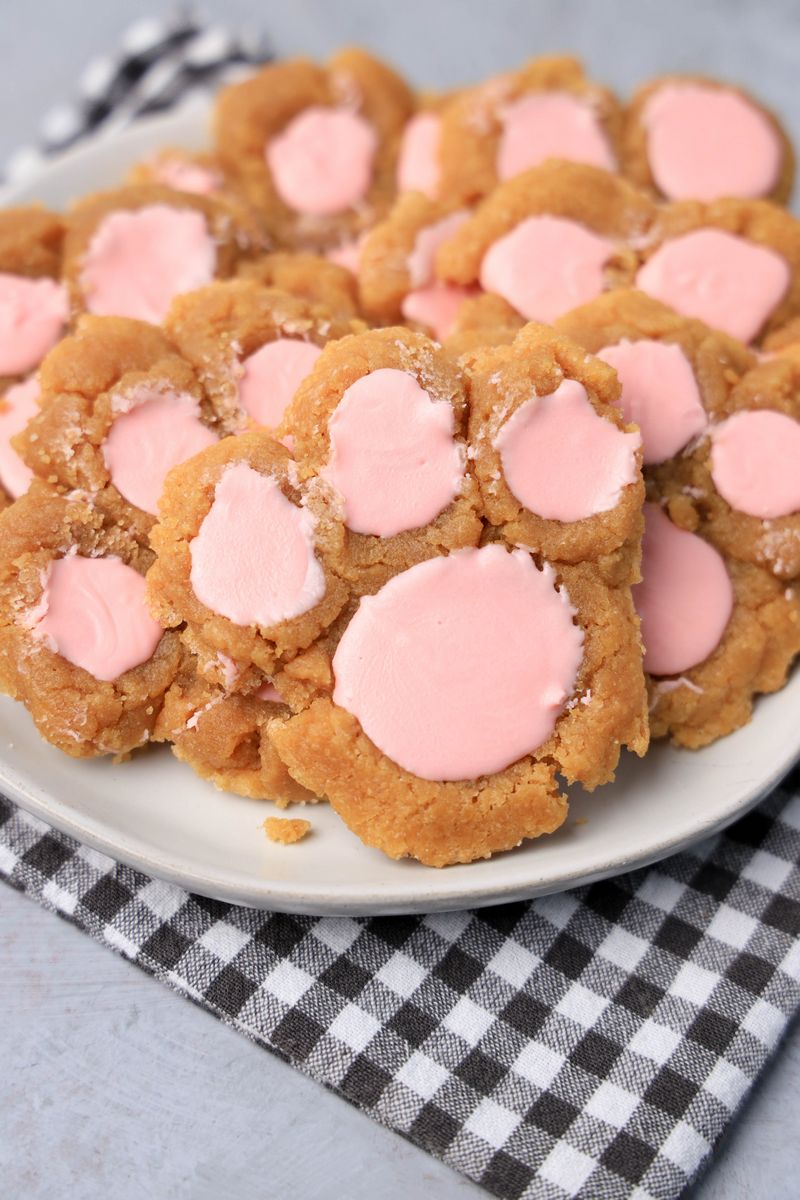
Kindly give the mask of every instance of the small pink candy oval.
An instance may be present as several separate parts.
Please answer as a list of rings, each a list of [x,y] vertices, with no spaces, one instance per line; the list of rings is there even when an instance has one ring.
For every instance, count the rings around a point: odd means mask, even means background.
[[[497,173],[501,181],[508,179],[551,158],[556,158],[595,166],[613,171],[617,165],[608,140],[592,106],[569,93],[553,91],[528,94],[505,106],[499,113],[502,130],[497,156]]]
[[[772,249],[718,229],[706,228],[666,240],[637,273],[637,287],[686,316],[694,317],[746,343],[752,340],[787,291],[792,276],[787,262]]]
[[[171,469],[217,441],[217,435],[201,421],[198,401],[191,395],[142,387],[125,397],[126,410],[115,418],[102,447],[103,457],[112,482],[123,497],[135,506],[152,515],[156,515],[165,477]]]
[[[22,431],[38,410],[39,385],[35,376],[10,387],[0,399],[0,485],[14,500],[25,493],[34,475],[10,444],[11,437]]]
[[[440,342],[444,341],[451,333],[460,309],[465,300],[475,295],[475,289],[435,282],[410,292],[405,296],[401,304],[401,311],[405,320],[429,327],[435,339]]]
[[[154,181],[175,190],[201,195],[209,195],[219,190],[223,181],[219,173],[198,163],[177,157],[167,157],[154,162],[151,169]]]
[[[243,462],[230,465],[217,482],[214,501],[190,547],[192,565],[189,579],[200,603],[238,625],[270,627],[304,614],[323,598],[326,588],[324,573],[315,555],[314,520],[309,512],[286,499],[275,479],[261,474]]]
[[[735,91],[686,82],[663,85],[650,96],[643,113],[643,122],[647,131],[647,148],[650,167],[657,186],[666,197],[673,200],[694,199],[708,202],[725,196],[758,197],[768,194],[774,186],[781,168],[782,148],[776,132],[765,115]]]
[[[490,246],[483,259],[480,270],[480,282],[483,289],[500,295],[527,319],[549,323],[573,308],[594,298],[605,289],[604,266],[616,251],[613,243],[570,220],[546,215],[527,218]]]
[[[101,681],[111,681],[149,660],[155,651],[163,631],[150,615],[146,602],[146,589],[144,577],[116,557],[88,558],[73,553],[52,562],[35,620],[31,625],[32,635],[46,641],[52,650]]]
[[[406,124],[401,141],[397,170],[397,186],[399,192],[418,191],[432,199],[436,198],[440,182],[441,169],[439,161],[439,152],[441,132],[441,117],[434,112],[421,112],[414,115]]]
[[[239,383],[239,402],[244,411],[260,426],[274,429],[280,422],[284,412],[302,381],[311,371],[322,349],[312,343],[290,338],[279,338],[264,345],[242,363],[243,373]]]
[[[432,522],[458,496],[463,483],[465,464],[463,447],[454,441],[453,409],[447,401],[434,401],[412,375],[395,368],[382,368],[360,378],[346,389],[329,422],[331,454],[323,474],[343,499],[345,524],[354,532],[386,538]]]
[[[310,106],[290,121],[281,133],[266,144],[265,157],[279,196],[287,206],[300,213],[323,216],[340,213],[355,206],[364,198],[372,179],[374,159],[378,143],[374,127],[359,114],[340,109]]]
[[[800,512],[800,422],[784,414],[769,410],[738,412],[711,430],[711,473],[718,493],[736,510],[761,519],[771,519]]]
[[[458,210],[423,228],[417,233],[412,251],[407,261],[410,282],[413,289],[426,286],[434,280],[434,264],[437,251],[469,218],[469,213],[464,210]]]
[[[376,595],[364,598],[340,641],[333,660],[335,680],[334,702],[354,715],[376,747],[406,771],[430,781],[463,780],[494,774],[537,749],[549,737],[573,687],[582,658],[583,633],[573,622],[574,611],[564,590],[556,591],[555,576],[548,564],[539,572],[528,553],[495,546],[460,551],[413,566],[387,583]]]
[[[183,209],[157,204],[130,211],[124,210],[111,213],[101,222],[94,234],[84,257],[80,281],[89,311],[95,314],[126,317],[161,324],[175,296],[212,282],[216,264],[216,246],[208,230],[203,214],[192,209]]]
[[[325,251],[325,257],[330,261],[349,270],[353,275],[357,276],[360,269],[360,259],[363,246],[369,233],[369,229],[357,238]]]
[[[623,338],[619,343],[599,349],[597,356],[615,369],[622,387],[620,406],[626,421],[639,424],[643,442],[643,460],[646,465],[661,463],[675,455],[706,427],[707,419],[692,366],[678,345],[647,339],[632,341]]]
[[[679,674],[704,661],[719,645],[733,610],[733,589],[723,558],[713,547],[696,535],[679,529],[657,505],[646,503],[642,569],[642,581],[631,588],[641,623],[645,670],[654,675]]]
[[[504,477],[511,491],[527,509],[546,519],[561,521],[577,521],[611,509],[619,502],[622,489],[637,479],[636,451],[642,442],[638,433],[626,433],[598,414],[589,402],[585,388],[578,381],[565,379],[553,393],[541,397],[533,396],[521,405],[502,426],[493,443],[500,454]]]
[[[37,367],[46,354],[60,338],[69,317],[69,302],[66,288],[49,278],[31,278],[0,272],[0,375],[14,375],[26,373]]]

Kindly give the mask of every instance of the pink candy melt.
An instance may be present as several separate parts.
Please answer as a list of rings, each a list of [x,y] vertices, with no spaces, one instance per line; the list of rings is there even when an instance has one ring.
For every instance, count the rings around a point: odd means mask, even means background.
[[[300,113],[266,146],[265,157],[279,196],[288,207],[308,215],[332,215],[354,207],[363,199],[371,184],[377,137],[372,125],[358,114],[341,109],[312,106]]]
[[[711,473],[720,495],[736,510],[758,518],[768,519],[786,516],[800,511],[800,422],[773,410],[739,412],[712,429]]]
[[[575,222],[553,216],[537,216],[526,219],[492,245],[483,258],[479,279],[484,290],[499,294],[527,319],[551,322],[571,309],[594,298],[604,290],[604,266],[614,254],[614,245]]]
[[[162,630],[149,614],[146,604],[145,580],[140,574],[117,558],[86,558],[73,553],[51,564],[36,621],[31,627],[35,637],[45,639],[53,650],[100,681],[111,681],[150,659],[160,641]]]
[[[309,374],[321,352],[320,348],[312,343],[286,338],[279,338],[262,347],[243,361],[243,374],[239,384],[239,402],[247,414],[259,425],[273,429],[279,424],[285,410],[303,379]]]
[[[412,288],[424,287],[433,281],[435,256],[440,247],[465,223],[469,216],[466,211],[460,210],[448,215],[436,222],[421,229],[416,236],[413,249],[407,261],[410,284]]]
[[[368,233],[364,233],[360,237],[349,242],[344,243],[325,252],[325,257],[330,261],[349,270],[353,275],[358,275],[360,267],[360,258],[362,249]]]
[[[323,570],[315,556],[314,524],[310,514],[287,499],[274,478],[259,473],[243,462],[228,467],[217,484],[214,501],[191,545],[191,583],[198,600],[208,608],[240,626],[256,625],[270,627],[304,614],[322,599],[326,588]]]
[[[102,446],[103,456],[113,484],[127,501],[150,514],[156,515],[165,477],[169,470],[216,442],[217,436],[201,421],[199,404],[192,395],[160,391],[144,386],[125,398],[128,410],[116,417]]]
[[[334,702],[353,714],[376,747],[406,771],[430,781],[465,780],[493,774],[538,749],[549,736],[574,684],[582,658],[583,634],[573,622],[574,611],[565,592],[557,592],[551,567],[539,571],[525,551],[509,553],[497,545],[459,551],[415,566],[395,577],[374,596],[363,598],[334,655]]]
[[[641,622],[642,639],[645,648],[644,667],[651,674],[662,675],[678,674],[704,661],[719,645],[733,610],[733,590],[723,559],[715,549],[696,535],[677,528],[660,508],[646,503],[641,583],[634,585],[632,591]]]
[[[782,148],[776,132],[766,117],[737,92],[691,83],[662,85],[650,98],[642,115],[647,134],[649,164],[656,184],[665,197],[676,200],[695,198],[702,201],[711,201],[724,196],[755,197],[766,195],[775,185],[781,168]]]
[[[430,523],[452,502],[461,490],[465,467],[462,447],[453,440],[453,409],[447,401],[434,401],[413,376],[397,369],[381,368],[359,379],[347,389],[329,422],[331,454],[324,474],[343,499],[345,523],[356,533],[387,537]]]
[[[637,273],[637,287],[686,316],[697,318],[745,342],[751,341],[786,293],[791,277],[789,266],[781,256],[771,249],[718,229],[707,228],[699,230],[665,241]]]
[[[153,164],[153,177],[155,181],[179,191],[202,195],[208,195],[218,190],[222,183],[222,178],[218,173],[199,164],[177,158],[167,158]]]
[[[35,368],[61,336],[69,315],[69,304],[66,289],[49,278],[34,279],[0,272],[0,375],[15,375],[25,373]]]
[[[436,113],[422,112],[411,118],[404,128],[399,155],[397,170],[397,187],[400,192],[417,191],[433,199],[437,196],[440,180],[439,150],[441,131],[441,119]]]
[[[562,521],[576,521],[612,509],[618,502],[623,488],[637,479],[636,451],[641,443],[639,433],[624,433],[594,410],[582,385],[575,380],[564,380],[553,393],[540,397],[534,396],[520,406],[504,424],[495,438],[494,445],[500,453],[504,477],[513,494],[529,510],[546,519]]]
[[[83,262],[81,282],[89,311],[96,314],[123,316],[158,324],[163,322],[174,296],[208,284],[213,279],[216,263],[216,248],[203,215],[192,209],[180,209],[164,205],[151,205],[137,210],[113,212],[102,221],[91,240]]]
[[[464,301],[475,294],[474,289],[440,283],[433,283],[426,287],[417,289],[407,294],[402,301],[401,310],[405,320],[426,326],[431,330],[435,339],[441,342],[449,336],[452,331],[459,311]]]
[[[506,180],[553,157],[592,165],[610,170],[616,170],[616,161],[602,127],[590,105],[567,93],[557,92],[531,93],[509,104],[499,112],[502,128],[497,157],[497,172],[500,180]]]
[[[10,438],[23,430],[38,410],[39,384],[33,377],[9,388],[0,400],[0,485],[14,500],[26,492],[33,474],[10,444]]]
[[[707,419],[692,366],[679,346],[647,339],[632,341],[624,339],[618,343],[599,350],[596,355],[615,369],[622,387],[620,406],[626,420],[639,425],[643,441],[643,460],[645,464],[658,464],[675,455],[706,427]]]
[[[284,703],[283,699],[272,683],[266,682],[254,693],[256,697],[261,700],[276,703]]]

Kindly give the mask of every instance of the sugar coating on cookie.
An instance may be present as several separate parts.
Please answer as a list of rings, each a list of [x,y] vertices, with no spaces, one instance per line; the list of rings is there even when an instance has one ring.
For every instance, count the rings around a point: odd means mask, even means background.
[[[38,410],[38,402],[40,391],[38,381],[33,377],[11,386],[0,399],[0,488],[15,500],[26,491],[34,474],[11,444],[11,438],[22,431]]]
[[[800,421],[780,412],[763,410],[737,412],[711,430],[711,474],[718,491],[731,507],[748,515],[764,519],[788,516],[800,511]]]
[[[69,302],[66,290],[60,283],[48,278],[32,278],[0,272],[0,376],[25,374],[37,367],[46,354],[62,335],[69,317]]]

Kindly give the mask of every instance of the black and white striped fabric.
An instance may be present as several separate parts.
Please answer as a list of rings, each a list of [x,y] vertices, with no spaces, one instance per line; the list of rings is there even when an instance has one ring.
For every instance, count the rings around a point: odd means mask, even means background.
[[[701,1170],[800,1005],[800,777],[796,772],[770,799],[725,834],[645,871],[554,897],[474,912],[364,920],[300,917],[251,911],[189,894],[85,848],[0,798],[0,876],[367,1112],[506,1200],[544,1200],[678,1197]],[[85,133],[170,103],[232,63],[263,60],[266,50],[182,23],[148,22],[127,36],[122,53],[86,72],[80,102],[50,116],[44,154],[71,143]]]

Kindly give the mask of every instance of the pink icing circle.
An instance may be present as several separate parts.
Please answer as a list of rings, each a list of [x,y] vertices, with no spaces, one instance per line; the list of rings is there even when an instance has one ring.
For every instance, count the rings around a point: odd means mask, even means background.
[[[36,377],[30,378],[10,387],[0,399],[0,485],[14,500],[25,493],[34,475],[10,444],[11,437],[22,431],[38,410],[39,386]]]
[[[163,322],[174,296],[200,287],[212,281],[216,264],[216,245],[208,230],[203,214],[192,209],[183,209],[157,204],[130,211],[124,210],[111,213],[100,223],[91,240],[83,261],[81,284],[89,311],[95,314],[127,317],[159,324]]]
[[[436,341],[443,341],[451,334],[459,311],[464,301],[475,294],[474,289],[436,282],[410,292],[402,299],[401,310],[404,319],[430,328]]]
[[[447,401],[434,401],[411,374],[392,368],[382,368],[365,375],[346,389],[328,424],[331,452],[324,474],[342,499],[346,524],[354,532],[386,538],[430,523],[455,499],[463,485],[465,462],[463,447],[454,440],[454,411]]]
[[[413,566],[387,583],[376,595],[363,598],[334,655],[334,702],[354,715],[377,748],[410,773],[431,781],[462,780],[494,774],[537,749],[549,737],[574,685],[582,657],[583,633],[573,621],[574,611],[564,590],[556,591],[555,576],[548,564],[539,572],[528,553],[492,545],[479,549],[466,549]]]
[[[737,413],[712,429],[711,472],[717,490],[732,508],[760,519],[770,519],[789,515],[800,511],[800,422],[784,414],[768,410]]]
[[[435,200],[439,188],[441,171],[439,160],[439,153],[441,130],[441,117],[433,112],[421,112],[413,116],[404,127],[399,154],[397,169],[397,187],[400,192],[417,191]]]
[[[552,91],[528,94],[505,106],[499,113],[502,130],[497,156],[497,172],[501,181],[508,179],[551,158],[556,158],[592,165],[614,171],[617,164],[602,126],[590,104],[568,93]]]
[[[191,395],[158,390],[152,387],[140,387],[125,397],[124,408],[114,420],[102,446],[103,457],[113,484],[127,501],[151,515],[156,515],[165,477],[171,468],[185,461],[217,441],[217,436],[202,422],[198,401]]]
[[[52,650],[101,681],[111,681],[151,659],[161,638],[162,629],[151,617],[146,604],[146,587],[144,577],[116,557],[87,558],[74,553],[53,562],[48,571],[42,598],[30,627],[35,637],[45,640]]]
[[[222,186],[222,178],[219,173],[199,164],[176,157],[155,161],[151,167],[154,181],[176,190],[201,195],[211,195]]]
[[[661,463],[675,455],[706,427],[707,418],[692,366],[678,345],[647,339],[632,341],[623,338],[619,343],[599,349],[597,356],[615,369],[622,387],[620,406],[626,421],[639,424],[643,441],[643,460],[646,465]]]
[[[650,96],[643,113],[650,167],[657,186],[666,197],[673,200],[694,199],[708,202],[725,196],[756,197],[767,195],[774,186],[781,168],[782,148],[776,132],[765,115],[735,91],[686,82],[663,85]]]
[[[279,424],[285,410],[303,379],[310,373],[322,350],[314,344],[291,338],[279,338],[264,345],[242,363],[243,373],[239,383],[239,402],[244,411],[260,426],[273,429]]]
[[[644,668],[653,675],[678,674],[704,661],[718,646],[732,613],[734,600],[732,585],[722,557],[713,547],[696,535],[679,529],[658,506],[646,503],[641,582],[633,586],[632,592],[641,623],[642,640],[645,648]]]
[[[752,341],[787,290],[792,276],[787,262],[772,249],[718,229],[709,228],[697,230],[664,242],[638,271],[637,287],[686,316],[698,318],[707,324],[745,342]]]
[[[369,231],[367,231],[355,239],[325,251],[325,257],[330,261],[349,270],[355,276],[359,274],[361,253]]]
[[[326,588],[324,573],[315,555],[314,521],[310,513],[285,497],[275,479],[261,474],[243,462],[229,465],[217,483],[214,501],[190,547],[192,588],[202,604],[237,625],[270,627],[306,613],[323,598]]]
[[[46,354],[60,338],[69,316],[69,303],[66,288],[49,278],[31,278],[0,272],[0,375],[12,375],[23,374],[37,367]]]
[[[575,222],[546,215],[527,218],[490,246],[483,259],[480,271],[480,283],[484,290],[498,294],[529,320],[551,322],[571,309],[594,298],[605,289],[604,266],[616,251],[612,242],[597,235]]]
[[[371,124],[358,114],[342,109],[311,106],[294,118],[265,148],[265,157],[277,191],[283,202],[297,212],[312,215],[332,215],[354,207],[364,198],[372,179],[374,159],[378,144],[376,133]]]
[[[511,491],[528,510],[546,519],[561,521],[577,521],[611,509],[619,502],[622,489],[639,477],[636,452],[642,442],[638,433],[625,433],[597,413],[589,401],[584,387],[578,381],[565,379],[552,394],[526,400],[502,426],[493,443],[500,455],[504,477]]]
[[[407,265],[411,287],[418,288],[426,286],[434,280],[435,274],[434,266],[436,254],[441,246],[468,220],[469,214],[464,210],[458,210],[423,228],[417,233],[412,251],[407,260]]]

